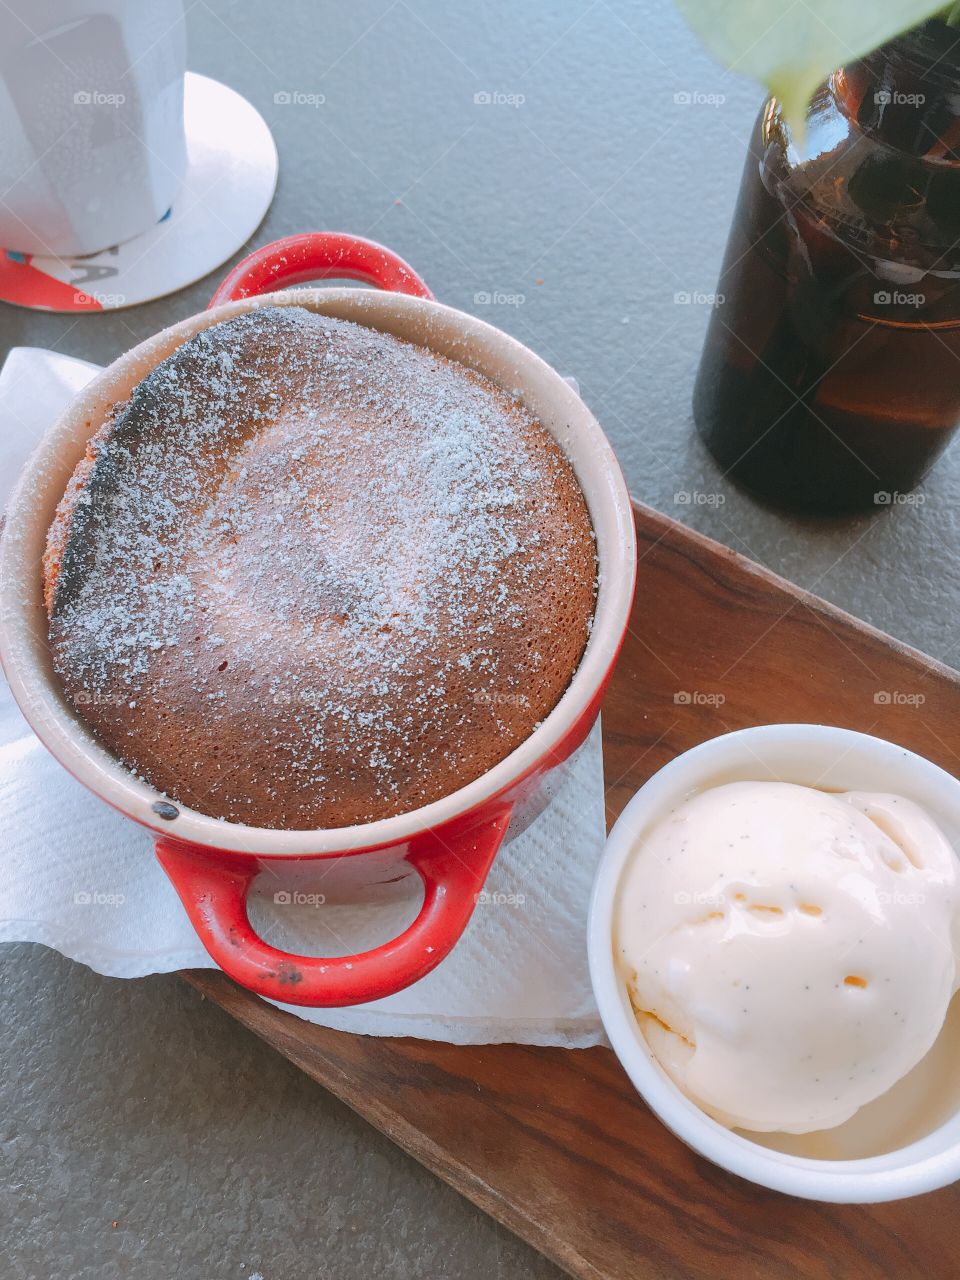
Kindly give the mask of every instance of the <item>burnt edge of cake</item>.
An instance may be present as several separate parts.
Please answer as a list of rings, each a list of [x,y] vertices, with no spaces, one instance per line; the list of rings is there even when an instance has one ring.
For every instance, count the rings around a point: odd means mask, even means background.
[[[133,389],[128,398],[115,404],[90,442],[94,451],[81,492],[73,504],[62,539],[60,558],[54,583],[49,616],[52,621],[77,600],[93,564],[93,547],[90,535],[95,516],[118,497],[119,470],[112,452],[118,446],[134,450],[153,426],[163,427],[161,389],[172,371],[195,380],[200,362],[196,355],[201,344],[208,347],[217,344],[226,351],[234,334],[250,325],[248,312],[193,335],[149,372]],[[307,311],[303,308],[258,308],[257,316],[268,321],[272,313],[280,319],[287,310]],[[97,449],[98,436],[110,438],[111,449]]]

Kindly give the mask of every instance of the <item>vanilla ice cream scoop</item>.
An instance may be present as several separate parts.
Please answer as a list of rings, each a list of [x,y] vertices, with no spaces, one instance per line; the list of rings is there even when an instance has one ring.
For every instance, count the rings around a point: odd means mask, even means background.
[[[641,1030],[662,1066],[688,1096],[726,1125],[752,1130],[804,1132],[836,1126],[901,1079],[932,1048],[959,980],[956,945],[958,910],[957,859],[943,832],[917,804],[899,795],[852,792],[833,794],[784,782],[734,782],[705,790],[685,802],[644,832],[625,870],[615,915],[615,950]]]

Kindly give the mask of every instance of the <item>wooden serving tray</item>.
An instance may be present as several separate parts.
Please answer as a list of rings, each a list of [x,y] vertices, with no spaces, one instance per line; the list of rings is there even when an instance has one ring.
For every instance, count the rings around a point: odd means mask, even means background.
[[[192,971],[187,980],[457,1189],[576,1277],[595,1280],[787,1277],[950,1277],[960,1274],[960,1185],[912,1200],[872,1207],[820,1205],[765,1191],[722,1171],[693,1153],[661,1125],[634,1091],[610,1049],[574,1051],[517,1046],[460,1047],[418,1040],[361,1037],[320,1028],[279,1011],[212,971]],[[641,783],[676,754],[726,730],[773,721],[827,722],[889,737],[955,772],[960,764],[960,676],[651,509],[636,507],[640,575],[631,628],[602,712],[608,819],[611,823]],[[702,701],[703,694],[723,694],[722,706]]]

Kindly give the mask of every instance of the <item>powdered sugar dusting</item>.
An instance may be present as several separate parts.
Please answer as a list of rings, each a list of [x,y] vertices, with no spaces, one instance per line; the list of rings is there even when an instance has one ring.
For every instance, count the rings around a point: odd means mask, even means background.
[[[142,382],[106,432],[75,515],[57,588],[51,630],[55,661],[74,700],[116,753],[181,801],[228,818],[275,826],[332,826],[402,811],[456,788],[512,750],[556,703],[582,653],[592,612],[595,564],[589,518],[571,470],[556,444],[519,404],[476,374],[397,339],[291,306],[251,312],[198,334]]]

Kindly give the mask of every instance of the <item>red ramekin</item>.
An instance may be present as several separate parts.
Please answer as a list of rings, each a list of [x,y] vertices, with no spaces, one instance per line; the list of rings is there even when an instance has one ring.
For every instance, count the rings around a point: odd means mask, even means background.
[[[614,453],[594,417],[563,378],[519,342],[478,319],[440,304],[405,262],[373,242],[335,233],[312,233],[281,240],[255,252],[230,273],[204,313],[182,321],[135,347],[103,371],[78,395],[32,455],[10,500],[0,547],[0,659],[17,702],[34,731],[66,769],[103,800],[156,834],[156,852],[208,953],[227,974],[254,992],[288,1004],[337,1007],[382,998],[420,979],[447,955],[463,933],[517,802],[583,742],[596,717],[628,624],[636,573],[636,544],[629,496]],[[280,831],[224,822],[179,805],[178,817],[166,823],[153,808],[161,796],[112,758],[65,701],[52,671],[42,593],[41,559],[55,508],[88,441],[113,404],[124,399],[151,369],[193,334],[226,318],[265,305],[297,305],[399,336],[471,367],[517,393],[560,444],[576,471],[594,524],[599,562],[599,591],[593,629],[581,664],[557,706],[526,741],[488,772],[452,794],[415,811],[372,823],[328,830]],[[325,958],[288,955],[265,942],[251,928],[245,900],[256,877],[269,871],[273,884],[296,881],[320,859],[325,885],[370,886],[417,872],[425,893],[418,917],[398,938],[361,954]],[[388,292],[349,288],[313,288],[267,293],[283,285],[329,277],[364,280]]]

